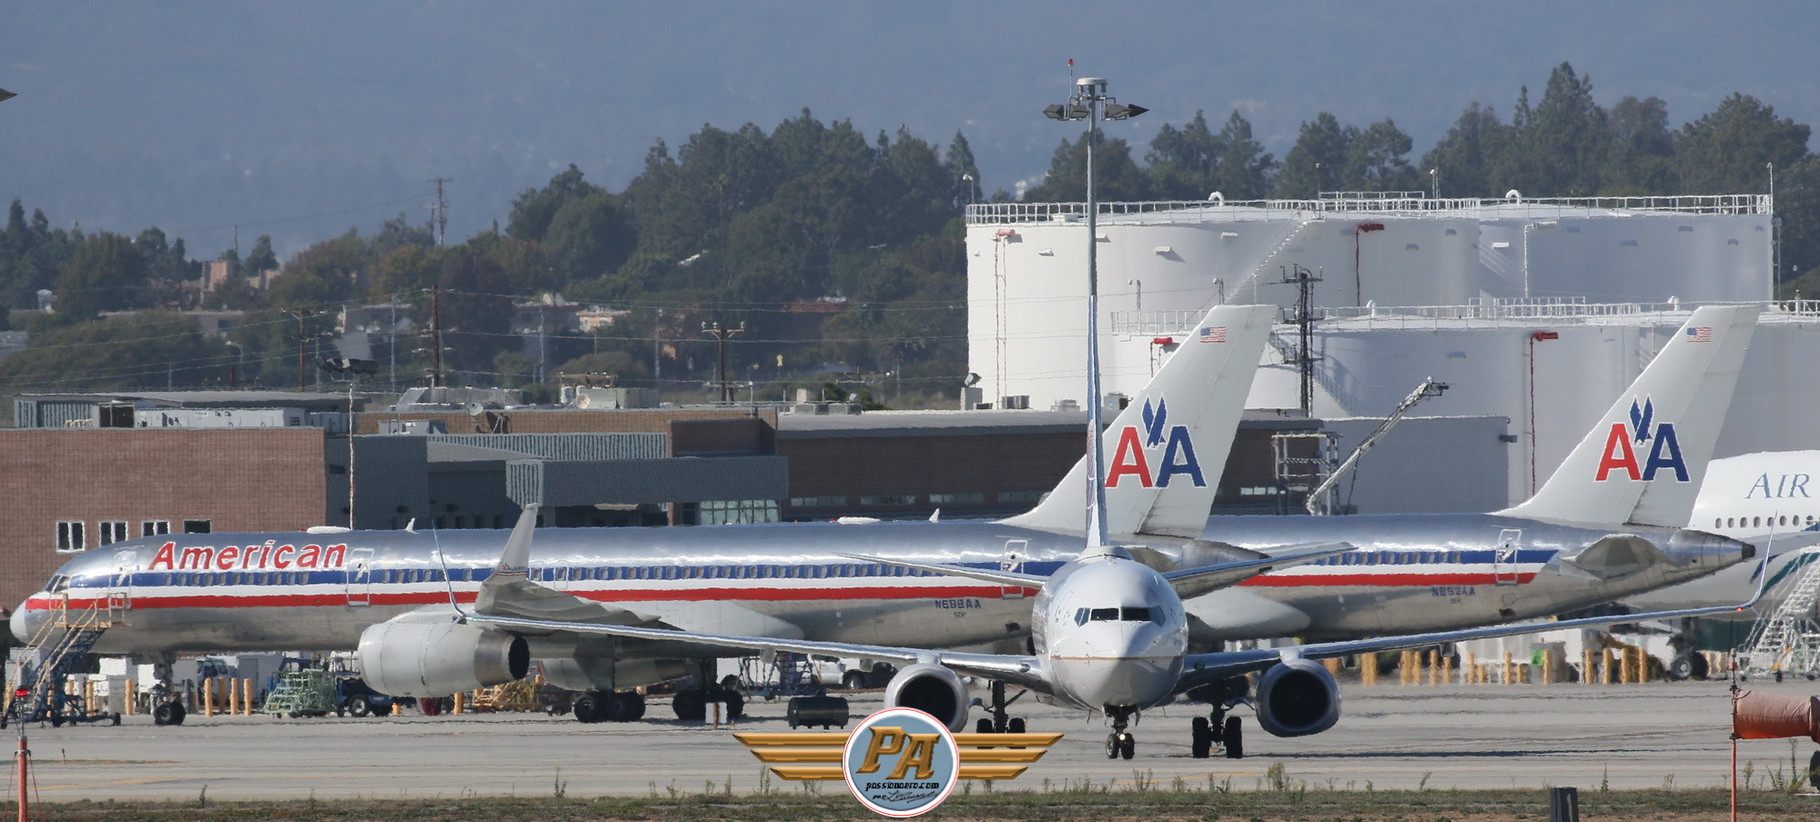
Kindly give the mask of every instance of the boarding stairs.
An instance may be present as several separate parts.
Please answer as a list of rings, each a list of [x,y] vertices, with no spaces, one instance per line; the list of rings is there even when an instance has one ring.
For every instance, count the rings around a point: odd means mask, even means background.
[[[1757,622],[1748,641],[1739,652],[1738,667],[1740,676],[1745,678],[1799,674],[1811,679],[1820,677],[1820,621],[1815,618],[1815,604],[1820,601],[1820,562],[1815,561],[1820,555],[1820,549],[1808,548],[1794,562],[1805,567],[1790,590],[1767,616]]]
[[[55,610],[56,616],[45,623],[25,646],[42,660],[28,676],[23,676],[7,699],[7,708],[0,715],[0,729],[14,722],[49,722],[55,727],[67,722],[89,722],[110,719],[118,725],[119,715],[90,712],[83,697],[66,693],[67,678],[85,665],[88,654],[106,630],[113,624],[114,610],[105,603],[97,603],[72,615],[66,606]]]

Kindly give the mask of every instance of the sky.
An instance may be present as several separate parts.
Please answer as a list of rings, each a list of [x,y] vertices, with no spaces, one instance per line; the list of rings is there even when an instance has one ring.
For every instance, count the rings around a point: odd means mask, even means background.
[[[513,198],[575,163],[592,182],[622,191],[658,139],[675,149],[705,124],[730,130],[750,121],[767,130],[807,108],[822,121],[849,120],[864,134],[908,132],[944,149],[958,131],[968,137],[988,192],[1039,180],[1056,146],[1082,126],[1046,120],[1040,109],[1067,96],[1073,74],[1106,77],[1114,97],[1152,111],[1107,129],[1142,150],[1163,124],[1181,125],[1203,110],[1215,128],[1235,109],[1248,118],[1267,149],[1281,159],[1303,123],[1324,111],[1360,128],[1388,116],[1414,138],[1414,163],[1474,101],[1506,118],[1523,85],[1537,101],[1551,69],[1565,61],[1593,80],[1595,99],[1608,106],[1625,96],[1663,98],[1674,126],[1704,115],[1732,92],[1752,94],[1799,123],[1820,123],[1820,89],[1810,64],[1820,5],[1806,0],[1609,0],[1339,2],[1326,0],[1105,2],[920,0],[916,2],[532,0],[507,4],[444,0],[286,3],[215,0],[14,0],[0,29],[0,86],[20,95],[0,104],[0,198],[43,210],[54,226],[136,233],[152,225],[185,239],[192,257],[212,258],[237,242],[243,254],[259,234],[271,234],[282,257],[351,228],[370,235],[389,217],[427,221],[437,178],[446,179],[450,243],[505,222]]]

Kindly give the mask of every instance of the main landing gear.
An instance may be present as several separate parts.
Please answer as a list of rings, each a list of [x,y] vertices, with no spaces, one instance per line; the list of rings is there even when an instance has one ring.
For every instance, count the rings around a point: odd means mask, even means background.
[[[1226,758],[1238,759],[1243,757],[1242,725],[1239,717],[1226,715],[1229,709],[1246,701],[1250,680],[1240,677],[1204,686],[1190,693],[1190,697],[1207,701],[1210,707],[1209,716],[1195,716],[1191,723],[1191,753],[1194,758],[1209,758],[1217,747]]]
[[[989,705],[983,705],[991,716],[978,718],[976,725],[976,733],[1024,733],[1028,730],[1024,717],[1009,717],[1007,707],[1029,691],[1023,691],[1007,700],[1005,695],[1006,685],[1001,681],[991,681],[991,701]]]
[[[609,722],[631,722],[642,718],[645,712],[645,698],[635,691],[590,691],[573,700],[572,709],[577,720],[586,723]]]

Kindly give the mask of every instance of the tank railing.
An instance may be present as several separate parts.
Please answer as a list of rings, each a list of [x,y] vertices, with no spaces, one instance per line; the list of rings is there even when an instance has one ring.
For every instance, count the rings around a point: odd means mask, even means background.
[[[1572,217],[1577,212],[1598,211],[1604,216],[1650,213],[1725,215],[1767,215],[1773,211],[1773,200],[1766,194],[1680,195],[1604,197],[1530,198],[1436,198],[1407,195],[1411,192],[1325,192],[1318,199],[1288,199],[1127,202],[1098,202],[1100,219],[1109,222],[1155,222],[1155,217],[1172,216],[1184,219],[1238,221],[1280,219],[1311,212],[1327,214],[1366,213],[1415,217],[1485,217],[1533,219]],[[967,206],[967,224],[1068,223],[1085,221],[1085,203],[984,203]]]
[[[1681,321],[1666,314],[1690,311],[1700,305],[1760,305],[1767,313],[1820,318],[1820,299],[1755,302],[1731,302],[1589,303],[1582,297],[1555,298],[1503,299],[1480,298],[1463,305],[1419,306],[1321,306],[1322,325],[1345,320],[1351,327],[1425,327],[1445,322],[1593,321],[1664,314],[1662,323]],[[1202,314],[1190,311],[1110,311],[1111,333],[1116,336],[1174,336],[1191,334]]]

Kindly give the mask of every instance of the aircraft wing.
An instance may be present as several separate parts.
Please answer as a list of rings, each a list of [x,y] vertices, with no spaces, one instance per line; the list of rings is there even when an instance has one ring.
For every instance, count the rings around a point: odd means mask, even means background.
[[[1421,648],[1444,643],[1522,635],[1555,630],[1606,626],[1620,623],[1675,619],[1746,610],[1754,606],[1763,595],[1765,574],[1760,569],[1755,593],[1748,601],[1737,604],[1614,616],[1602,616],[1543,622],[1532,622],[1458,630],[1309,644],[1276,648],[1191,654],[1185,659],[1184,672],[1176,687],[1178,692],[1211,682],[1265,669],[1286,658],[1323,659],[1366,653]]]
[[[1283,553],[1166,572],[1161,575],[1185,599],[1236,584],[1256,575],[1352,551],[1355,547],[1346,543],[1311,543],[1286,546]],[[1049,580],[1048,576],[995,569],[920,562],[856,554],[837,554],[843,557],[867,562],[905,567],[942,574],[982,580],[1000,585],[1040,588]]]
[[[1254,560],[1231,562],[1167,572],[1162,575],[1184,600],[1237,584],[1251,577],[1277,569],[1290,567],[1354,551],[1356,546],[1342,542],[1327,543],[1310,543],[1284,547],[1283,552]]]
[[[1044,681],[1041,660],[1035,657],[976,653],[865,644],[754,636],[745,636],[627,625],[567,622],[481,614],[465,614],[467,622],[523,632],[562,632],[692,645],[700,645],[841,657],[859,657],[911,664],[921,662],[940,664],[962,674],[1003,681],[1047,693],[1049,688]]]

